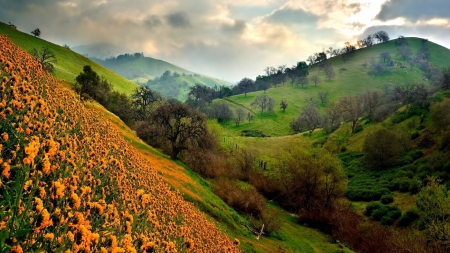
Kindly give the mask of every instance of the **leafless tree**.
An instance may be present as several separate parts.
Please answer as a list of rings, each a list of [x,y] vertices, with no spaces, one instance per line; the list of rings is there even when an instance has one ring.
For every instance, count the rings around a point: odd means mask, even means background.
[[[357,127],[359,122],[359,118],[363,116],[364,110],[364,101],[361,95],[355,95],[353,96],[345,97],[341,98],[338,104],[337,105],[338,110],[343,119],[348,122],[351,122],[352,126],[352,133],[354,133]]]
[[[239,124],[244,121],[244,118],[246,115],[245,111],[241,108],[238,108],[236,111],[236,117],[234,119],[235,125],[237,126],[241,125]]]
[[[336,74],[335,73],[333,67],[329,61],[325,61],[325,63],[323,65],[323,69],[327,78],[330,80],[332,79],[330,78],[334,78]]]
[[[387,51],[382,51],[384,52],[380,53],[380,60],[383,60],[384,63],[387,59],[388,61],[391,60],[391,54]]]
[[[318,76],[316,75],[311,77],[311,81],[313,82],[315,86],[319,83],[321,82],[321,78]]]
[[[397,55],[398,55],[404,59],[405,61],[408,58],[412,55],[412,51],[410,47],[405,45],[402,46],[397,49]]]
[[[274,100],[265,94],[262,95],[257,97],[256,98],[251,104],[251,106],[259,108],[261,110],[261,114],[264,110],[268,109],[269,111],[273,110]]]
[[[369,118],[372,119],[374,111],[383,103],[382,99],[383,100],[381,92],[376,90],[371,90],[367,91],[362,94],[364,102],[364,109]]]
[[[311,105],[310,105],[303,109],[303,110],[299,117],[291,123],[291,129],[295,132],[300,132],[304,130],[305,128],[308,132],[310,136],[311,135],[313,131],[321,125],[322,119],[321,121],[321,116],[318,110],[315,106]]]

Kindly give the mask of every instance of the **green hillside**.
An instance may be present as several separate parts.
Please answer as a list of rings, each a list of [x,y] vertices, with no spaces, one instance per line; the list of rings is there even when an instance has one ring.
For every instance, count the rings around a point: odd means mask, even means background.
[[[57,78],[63,79],[74,85],[75,78],[82,70],[84,65],[89,65],[101,76],[107,79],[112,84],[114,89],[127,94],[131,94],[132,92],[138,85],[111,71],[105,68],[85,57],[71,50],[20,31],[16,30],[5,24],[0,22],[0,34],[4,34],[17,45],[28,51],[32,50],[34,48],[39,49],[43,47],[47,47],[56,54],[57,62],[55,65],[54,76]]]
[[[151,88],[160,92],[167,97],[173,97],[183,101],[187,99],[187,95],[190,87],[196,84],[201,84],[212,88],[222,86],[228,86],[233,85],[226,81],[198,74],[188,70],[179,67],[167,62],[149,57],[145,57],[143,54],[138,53],[134,54],[126,54],[104,60],[93,58],[92,59],[103,66],[119,74],[132,81],[141,85],[150,85]],[[150,83],[149,81],[156,79],[162,76],[165,71],[181,74],[177,79],[172,82],[168,83],[158,82],[160,83]]]
[[[385,43],[375,45],[368,48],[357,50],[352,58],[346,62],[343,62],[341,57],[334,57],[328,60],[332,65],[336,74],[335,78],[328,80],[323,71],[319,73],[319,67],[315,65],[308,68],[309,73],[309,77],[317,75],[323,80],[316,86],[310,82],[308,87],[303,88],[289,83],[268,89],[265,94],[275,99],[275,112],[271,113],[265,112],[259,113],[257,108],[252,108],[250,103],[258,96],[265,92],[260,91],[237,95],[224,100],[233,109],[239,107],[244,108],[253,113],[254,120],[250,122],[246,122],[235,128],[233,121],[228,121],[223,124],[225,135],[230,136],[239,136],[242,130],[246,129],[259,130],[263,131],[266,135],[275,136],[282,136],[291,134],[289,124],[293,119],[297,118],[303,108],[308,104],[307,99],[312,98],[318,99],[318,92],[329,92],[329,101],[337,101],[342,97],[362,92],[369,89],[381,89],[385,86],[400,84],[419,82],[430,83],[423,80],[423,71],[417,66],[410,68],[409,62],[396,55],[398,47],[393,40]],[[385,51],[389,52],[397,63],[403,62],[406,68],[400,68],[399,66],[389,67],[390,73],[375,76],[368,74],[370,66],[371,59],[378,61],[380,53]],[[426,41],[426,45],[429,49],[431,55],[430,60],[436,67],[443,67],[450,64],[450,50],[434,43]],[[407,38],[414,55],[422,45],[421,39],[417,38]],[[278,106],[283,98],[289,103],[285,113]],[[322,111],[327,105],[319,105]],[[340,68],[344,68],[347,70],[340,72]],[[367,62],[367,67],[362,66]]]

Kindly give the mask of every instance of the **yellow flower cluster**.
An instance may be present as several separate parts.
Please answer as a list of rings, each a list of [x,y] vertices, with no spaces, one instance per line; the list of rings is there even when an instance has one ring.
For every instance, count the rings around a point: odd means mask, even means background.
[[[238,247],[199,212],[192,203],[186,202],[179,193],[172,190],[161,178],[148,160],[135,150],[123,139],[119,128],[98,117],[96,111],[87,109],[75,94],[61,86],[58,81],[43,70],[41,65],[26,53],[12,43],[4,36],[0,36],[0,179],[1,201],[0,212],[0,242],[7,242],[1,249],[11,252],[208,252],[239,252]]]

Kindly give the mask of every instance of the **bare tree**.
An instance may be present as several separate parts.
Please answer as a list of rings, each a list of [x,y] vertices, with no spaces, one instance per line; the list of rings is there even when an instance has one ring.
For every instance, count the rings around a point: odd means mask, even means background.
[[[244,121],[244,118],[246,115],[245,111],[241,108],[238,108],[236,111],[236,117],[234,119],[235,125],[237,126],[241,125],[239,124]]]
[[[441,88],[445,90],[448,90],[450,87],[450,66],[447,67],[442,69],[442,74],[439,83]]]
[[[387,51],[382,51],[384,52],[380,53],[380,60],[383,60],[384,63],[386,60],[390,61],[391,59],[391,54]]]
[[[274,100],[265,94],[262,95],[257,97],[256,98],[251,104],[251,106],[260,108],[261,112],[261,114],[264,110],[268,109],[269,111],[273,110]]]
[[[54,65],[57,61],[56,56],[53,51],[52,51],[47,47],[43,47],[39,50],[35,48],[34,48],[30,51],[30,55],[34,57],[43,67],[45,69],[50,72],[53,72],[54,68]]]
[[[329,61],[326,61],[323,65],[323,69],[327,78],[330,80],[332,79],[330,78],[334,78],[336,74],[335,73],[333,67]]]
[[[323,118],[323,122],[322,124],[326,132],[331,132],[335,130],[338,129],[341,123],[340,119],[341,119],[339,108],[334,104],[332,104],[326,111],[325,115]]]
[[[248,112],[247,114],[247,118],[248,122],[251,122],[253,120],[253,116],[251,112]]]
[[[283,111],[284,113],[288,105],[286,100],[284,99],[283,99],[280,104],[280,106]]]
[[[397,49],[397,55],[398,55],[404,59],[405,60],[411,56],[412,55],[412,51],[410,47],[405,45],[403,45]]]
[[[321,78],[318,76],[316,75],[311,77],[311,81],[313,82],[315,86],[319,83],[321,82]]]
[[[351,122],[352,126],[352,133],[354,133],[357,127],[359,122],[359,118],[363,115],[364,111],[364,105],[362,96],[358,95],[353,95],[355,96],[352,96],[341,98],[337,106],[339,112],[343,119],[348,122]]]
[[[328,98],[329,94],[328,92],[320,92],[319,91],[318,96],[321,101],[322,106],[323,105],[327,103],[328,102]]]
[[[382,103],[382,95],[380,91],[375,90],[367,91],[362,94],[364,102],[364,109],[369,118],[372,120],[374,112]]]
[[[234,113],[233,112],[227,104],[221,102],[219,103],[215,103],[211,105],[208,109],[206,113],[209,119],[210,118],[217,119],[218,122],[221,122],[226,121],[232,118]]]
[[[313,131],[321,125],[322,120],[318,110],[315,106],[311,105],[310,105],[303,109],[303,110],[299,117],[291,123],[291,129],[295,132],[300,132],[304,130],[305,128],[309,133],[309,135],[311,135]]]

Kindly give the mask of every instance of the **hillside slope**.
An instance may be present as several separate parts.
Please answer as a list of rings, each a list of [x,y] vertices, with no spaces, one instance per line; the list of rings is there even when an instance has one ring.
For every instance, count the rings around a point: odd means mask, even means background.
[[[128,94],[131,94],[132,92],[138,85],[109,70],[81,55],[71,50],[44,40],[22,32],[12,28],[5,24],[0,22],[0,34],[7,35],[9,39],[26,51],[30,51],[34,48],[39,49],[43,47],[47,47],[56,54],[57,62],[55,66],[54,76],[57,78],[63,79],[72,84],[75,83],[75,78],[82,70],[84,65],[91,65],[94,71],[98,73],[101,76],[107,79],[113,86],[114,90]]]
[[[334,102],[345,96],[356,94],[371,89],[382,89],[386,86],[402,85],[407,83],[422,82],[429,85],[429,81],[424,81],[424,72],[417,66],[410,67],[408,61],[396,55],[398,46],[395,45],[395,41],[384,42],[367,48],[356,50],[352,58],[345,62],[339,57],[334,57],[328,60],[333,66],[336,77],[328,80],[323,71],[319,71],[317,64],[308,68],[309,77],[318,75],[323,81],[316,85],[311,83],[306,87],[298,86],[288,82],[282,85],[268,89],[265,94],[275,99],[275,113],[259,113],[257,108],[251,107],[251,102],[258,96],[264,94],[263,91],[252,92],[233,96],[225,100],[218,100],[214,102],[224,102],[234,109],[241,107],[252,113],[254,117],[253,121],[243,123],[237,128],[231,120],[223,124],[226,136],[239,136],[244,129],[259,130],[270,136],[283,136],[291,134],[289,123],[298,117],[302,109],[308,105],[308,99],[313,98],[319,102],[318,92],[329,92],[329,101]],[[450,50],[446,48],[429,41],[425,45],[429,48],[430,60],[435,66],[440,68],[450,65]],[[380,53],[386,51],[392,55],[392,60],[397,61],[397,66],[389,67],[389,72],[385,74],[375,75],[368,74],[371,60],[378,61]],[[406,38],[414,54],[423,45],[420,38]],[[278,107],[282,99],[287,100],[288,106],[285,113]],[[328,106],[319,103],[319,107],[322,111]],[[400,68],[400,63],[404,64],[407,68]],[[367,62],[367,67],[362,66]],[[347,70],[340,71],[343,67]]]
[[[173,97],[183,101],[187,99],[188,89],[196,84],[201,84],[212,88],[222,86],[228,86],[233,85],[226,81],[198,74],[188,70],[179,67],[167,62],[149,57],[145,57],[142,53],[136,53],[134,54],[125,54],[103,60],[94,58],[92,60],[132,81],[141,85],[150,85],[151,88],[160,92],[167,97]],[[174,82],[167,83],[163,82],[151,82],[151,80],[157,79],[163,75],[165,71],[170,71],[172,74],[177,72],[180,76],[175,79]]]
[[[1,97],[0,117],[3,122],[0,126],[1,169],[0,242],[1,251],[24,252],[44,251],[49,252],[67,249],[76,252],[133,252],[145,250],[149,252],[237,252],[237,247],[190,203],[185,201],[179,193],[171,189],[161,178],[156,171],[121,135],[111,124],[99,117],[96,111],[85,108],[75,96],[41,68],[33,58],[12,43],[4,36],[0,36]]]

